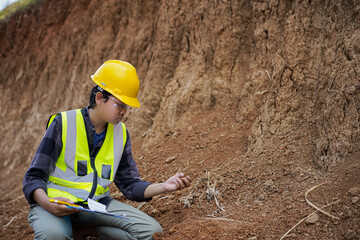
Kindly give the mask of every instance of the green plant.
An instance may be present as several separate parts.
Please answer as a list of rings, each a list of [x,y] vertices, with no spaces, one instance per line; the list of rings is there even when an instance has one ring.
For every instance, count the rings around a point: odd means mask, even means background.
[[[23,9],[24,9],[30,5],[31,5],[39,1],[40,0],[19,0],[11,4],[4,9],[0,12],[0,20],[2,20],[6,18],[12,14]]]

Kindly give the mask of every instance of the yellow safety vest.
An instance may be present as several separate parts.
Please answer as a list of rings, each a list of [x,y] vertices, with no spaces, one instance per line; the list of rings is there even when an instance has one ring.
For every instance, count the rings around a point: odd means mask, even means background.
[[[50,198],[57,197],[65,197],[73,201],[78,202],[84,201],[88,198],[91,191],[95,191],[92,199],[97,200],[110,195],[108,186],[114,179],[123,152],[126,139],[126,131],[125,124],[120,122],[116,125],[108,124],[104,141],[92,164],[91,160],[84,120],[80,109],[60,113],[62,118],[62,141],[63,145],[61,153],[57,160],[54,171],[49,177],[47,185],[47,193]],[[50,118],[48,125],[50,125],[56,114]]]

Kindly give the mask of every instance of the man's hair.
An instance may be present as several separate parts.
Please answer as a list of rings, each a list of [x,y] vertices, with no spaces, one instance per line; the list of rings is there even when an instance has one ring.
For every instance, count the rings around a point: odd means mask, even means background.
[[[95,85],[92,89],[90,93],[89,102],[89,108],[94,108],[96,105],[96,99],[95,101],[96,95],[99,91],[100,92],[103,94],[103,97],[105,100],[106,103],[108,99],[111,94],[97,85]]]

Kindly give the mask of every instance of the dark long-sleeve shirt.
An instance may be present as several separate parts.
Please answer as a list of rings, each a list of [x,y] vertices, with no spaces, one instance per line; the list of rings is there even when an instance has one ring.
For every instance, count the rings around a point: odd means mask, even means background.
[[[62,140],[62,126],[61,115],[57,115],[45,133],[32,161],[30,166],[23,179],[23,191],[27,200],[30,204],[34,204],[35,200],[33,199],[32,194],[36,189],[41,188],[47,192],[47,183],[49,175],[54,171],[55,165],[63,147]],[[114,181],[116,185],[128,200],[141,201],[150,200],[144,198],[144,191],[150,183],[146,181],[142,181],[139,176],[138,168],[132,156],[131,143],[129,132],[127,130],[127,137],[120,163],[115,176]],[[88,111],[88,107],[81,110],[84,118],[85,126],[88,132],[94,133],[95,131],[93,124],[91,123]],[[93,134],[89,134],[92,136],[88,136],[89,141],[89,150],[92,151],[92,148],[101,146],[104,139],[100,140],[97,146],[93,146]]]

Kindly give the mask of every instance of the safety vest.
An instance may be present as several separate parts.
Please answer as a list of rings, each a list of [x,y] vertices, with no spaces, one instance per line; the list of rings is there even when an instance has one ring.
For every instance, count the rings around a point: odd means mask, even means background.
[[[91,159],[84,120],[80,109],[60,113],[62,118],[62,141],[63,145],[61,153],[57,160],[54,171],[49,177],[47,185],[47,193],[50,198],[57,197],[65,197],[75,202],[81,202],[86,200],[91,192],[93,193],[92,199],[97,200],[110,195],[109,188],[110,183],[114,180],[115,175],[120,162],[126,140],[126,131],[125,124],[120,122],[116,125],[108,124],[104,141],[100,149],[94,159]],[[48,125],[50,125],[56,114],[50,118]]]

